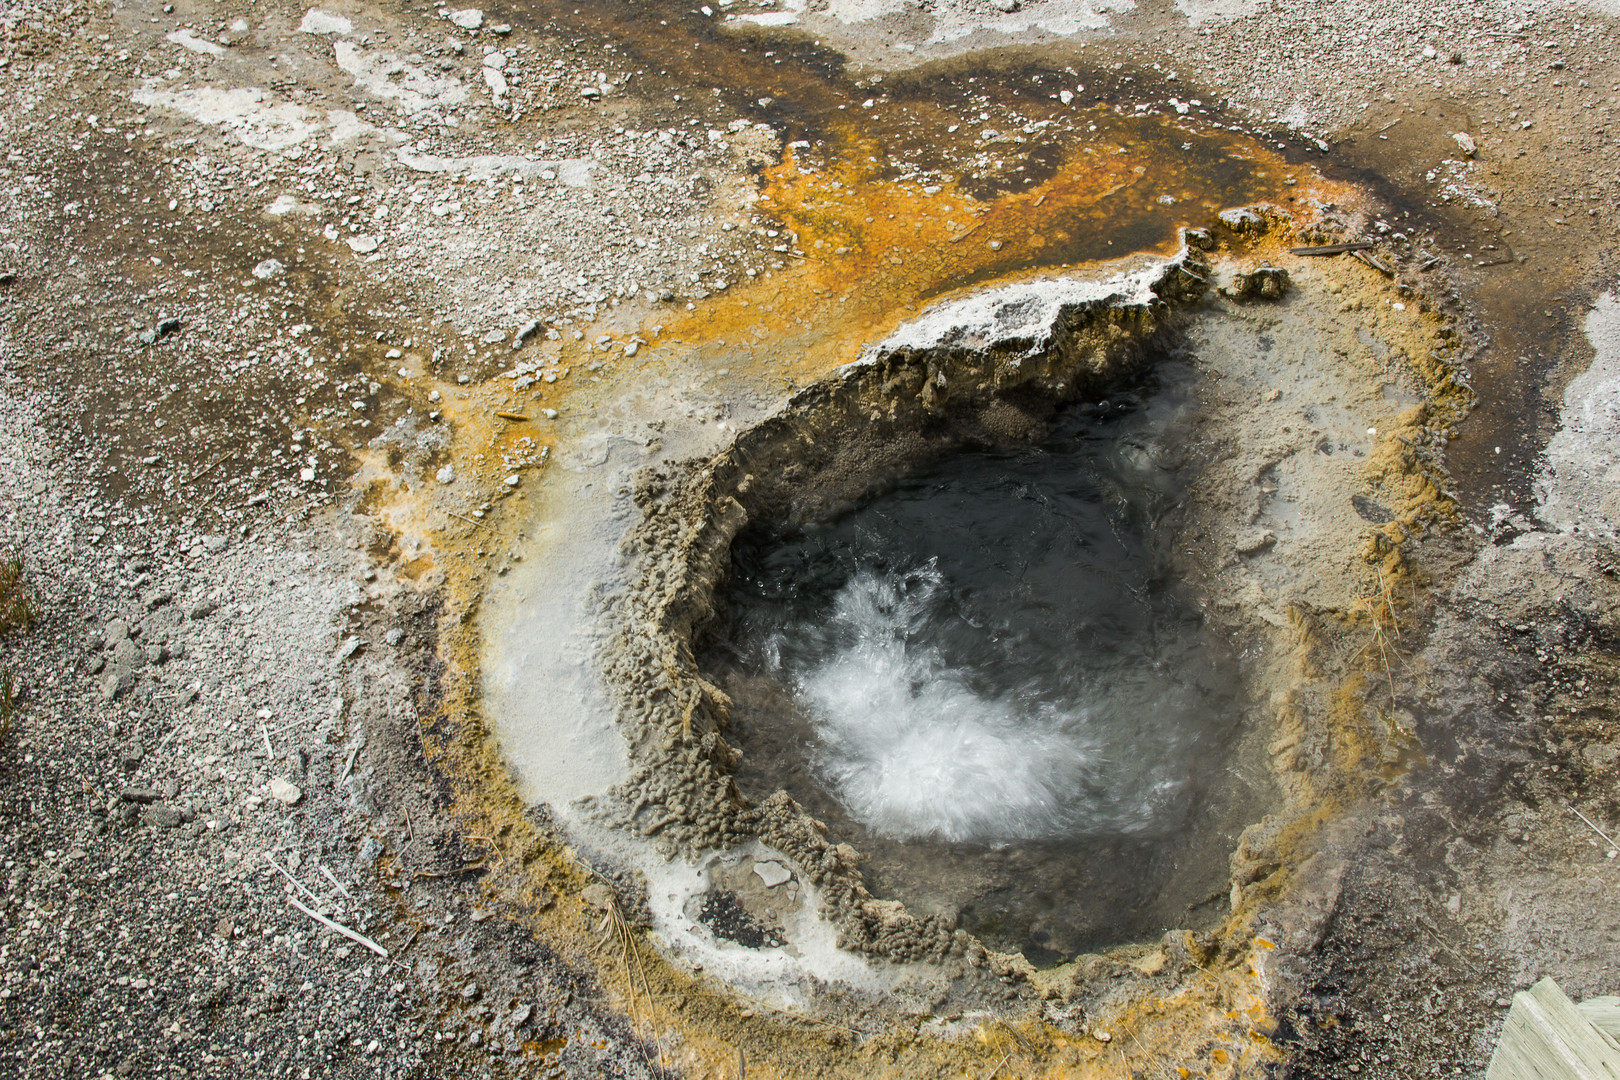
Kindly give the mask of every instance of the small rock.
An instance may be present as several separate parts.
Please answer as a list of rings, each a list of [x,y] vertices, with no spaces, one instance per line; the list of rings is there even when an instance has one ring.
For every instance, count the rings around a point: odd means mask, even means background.
[[[286,266],[278,260],[273,258],[268,258],[255,265],[251,271],[253,276],[260,280],[270,280],[283,275],[286,271]]]
[[[448,464],[438,469],[435,475],[439,483],[448,485],[454,482],[456,478],[456,473],[452,465]]]
[[[113,619],[106,624],[103,630],[103,635],[108,647],[114,647],[120,641],[130,637],[129,625],[124,619]]]
[[[193,619],[202,619],[213,613],[217,609],[217,605],[212,599],[203,599],[192,606],[189,612],[189,617]]]
[[[133,639],[127,637],[119,640],[112,648],[112,662],[114,666],[126,669],[132,669],[145,661],[145,652],[137,645]]]
[[[1466,157],[1474,158],[1477,148],[1476,140],[1467,132],[1454,132],[1452,136]]]
[[[368,234],[359,234],[346,238],[346,243],[356,254],[369,254],[376,251],[380,245],[378,238]]]
[[[280,777],[275,777],[270,780],[268,787],[271,797],[281,804],[289,806],[296,805],[302,798],[303,793],[299,787]]]
[[[142,816],[144,821],[148,824],[159,828],[174,828],[182,824],[184,817],[180,809],[167,805],[158,805],[148,807]]]
[[[541,323],[536,320],[528,323],[518,330],[513,339],[512,346],[513,351],[518,350],[533,336],[541,330]]]
[[[143,344],[151,345],[177,331],[181,326],[181,319],[174,317],[165,317],[158,320],[153,328],[143,331],[137,336]]]
[[[134,688],[134,674],[128,668],[116,667],[104,673],[100,686],[101,694],[104,700],[113,700]]]
[[[461,9],[451,13],[449,18],[454,25],[465,30],[478,30],[483,24],[483,12],[479,9]]]
[[[1255,297],[1268,300],[1276,300],[1285,295],[1291,284],[1287,269],[1263,265],[1249,272],[1234,274],[1231,284],[1220,290],[1222,294],[1234,299],[1247,299]]]
[[[764,860],[754,862],[754,871],[760,878],[767,888],[774,888],[792,879],[792,872],[782,864],[773,860]]]
[[[518,474],[511,474],[506,477],[504,481],[505,485],[511,488],[519,487],[520,477]]]
[[[358,636],[353,636],[343,641],[333,658],[338,662],[342,662],[353,656],[360,648],[361,642]]]
[[[218,553],[224,551],[228,542],[226,537],[222,535],[205,535],[201,537],[202,546],[207,553]]]
[[[402,630],[396,627],[388,630],[385,635],[385,641],[391,646],[397,646],[403,638],[404,634]]]
[[[119,791],[119,797],[121,801],[145,805],[156,802],[161,797],[160,792],[153,788],[141,787],[125,787]]]
[[[144,747],[138,742],[130,742],[121,748],[119,752],[119,764],[126,771],[132,771],[138,767],[144,759]]]
[[[516,1007],[509,1016],[509,1026],[514,1030],[519,1029],[528,1023],[533,1015],[533,1004],[525,1003]]]
[[[309,9],[297,29],[301,32],[311,34],[347,34],[353,31],[352,22],[346,17],[316,9]]]
[[[1223,210],[1217,216],[1219,221],[1234,233],[1258,233],[1266,231],[1267,223],[1266,218],[1254,209],[1245,207]]]

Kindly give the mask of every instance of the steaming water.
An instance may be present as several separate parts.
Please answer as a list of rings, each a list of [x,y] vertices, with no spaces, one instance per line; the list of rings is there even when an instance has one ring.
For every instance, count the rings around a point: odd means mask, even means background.
[[[1188,922],[1182,905],[1206,895],[1231,844],[1206,799],[1208,781],[1221,778],[1239,713],[1231,662],[1171,573],[1174,528],[1188,479],[1181,463],[1185,393],[1170,389],[1144,401],[1131,398],[1070,411],[1043,444],[1011,451],[968,450],[918,470],[839,520],[785,537],[757,528],[736,542],[725,637],[704,658],[737,698],[737,741],[749,755],[739,779],[758,796],[780,785],[868,852],[872,876],[915,904],[960,907],[970,923],[999,926],[1018,944],[1067,951],[1144,919]],[[1189,874],[1190,887],[1164,887],[1177,868]]]
[[[836,595],[825,619],[802,627],[791,642],[798,693],[821,741],[815,756],[820,776],[855,818],[891,838],[991,841],[1044,838],[1086,832],[1132,833],[1160,827],[1177,815],[1183,789],[1176,767],[1188,741],[1178,728],[1189,694],[1164,672],[1162,659],[1134,685],[1117,661],[1072,666],[1071,676],[1089,667],[1089,680],[1031,669],[1067,642],[1010,626],[995,600],[953,584],[935,558],[916,570],[856,571]],[[1139,743],[1155,745],[1158,754],[1138,753]],[[1087,637],[1086,627],[1048,627],[1081,631],[1065,637]],[[1030,582],[1017,585],[1029,603]],[[952,656],[971,649],[977,657]]]

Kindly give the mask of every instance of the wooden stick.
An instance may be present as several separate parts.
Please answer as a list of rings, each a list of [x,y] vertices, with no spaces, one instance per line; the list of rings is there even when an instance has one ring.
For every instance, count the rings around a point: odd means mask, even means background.
[[[194,483],[201,479],[226,460],[236,456],[236,451],[229,451],[218,457],[210,464],[201,471],[192,476],[187,482]]]
[[[264,857],[273,867],[279,871],[295,886],[299,889],[314,902],[318,904],[322,901],[299,881],[286,869],[274,860],[267,852]]]
[[[1569,808],[1590,828],[1605,841],[1610,844],[1611,848],[1620,852],[1620,844],[1618,844],[1580,811],[1573,806]]]
[[[1324,256],[1361,251],[1374,250],[1375,244],[1368,242],[1351,242],[1345,243],[1317,246],[1295,247],[1289,249],[1292,254],[1306,256]]]
[[[300,903],[292,897],[288,897],[288,903],[321,924],[367,948],[385,959],[389,956],[387,950],[367,937],[356,932],[323,916]]]
[[[324,865],[320,865],[320,870],[345,898],[352,899],[352,895]]]
[[[500,418],[511,421],[526,421],[531,419],[525,415],[510,412],[498,411],[495,415]]]
[[[965,230],[950,238],[948,242],[953,243],[957,243],[982,227],[986,223],[982,220]]]

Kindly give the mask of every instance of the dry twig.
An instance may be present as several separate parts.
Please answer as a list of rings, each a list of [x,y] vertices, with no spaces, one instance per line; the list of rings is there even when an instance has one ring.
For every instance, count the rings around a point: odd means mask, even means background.
[[[369,938],[331,920],[300,903],[292,897],[288,897],[288,903],[302,912],[328,928],[367,948],[386,960],[389,955],[386,949]]]
[[[1620,845],[1575,807],[1570,805],[1570,810],[1600,837],[1611,846],[1612,851],[1620,852]]]

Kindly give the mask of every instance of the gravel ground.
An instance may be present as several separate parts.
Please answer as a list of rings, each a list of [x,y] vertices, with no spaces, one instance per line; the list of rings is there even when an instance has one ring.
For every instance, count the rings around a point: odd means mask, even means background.
[[[428,488],[473,527],[545,460],[543,439],[442,481],[451,446],[438,415],[500,371],[530,399],[607,373],[562,357],[583,340],[603,366],[634,355],[636,320],[672,317],[793,261],[795,240],[753,198],[788,137],[752,85],[707,86],[701,60],[666,70],[606,16],[540,5],[472,16],[405,6],[344,6],[315,21],[286,3],[20,3],[0,10],[0,552],[19,555],[32,624],[0,622],[0,671],[14,686],[0,726],[0,1071],[29,1076],[640,1075],[654,1071],[635,1024],[610,1004],[592,953],[533,931],[498,845],[458,823],[455,779],[428,748],[440,716],[447,600],[442,574],[383,496]],[[1434,239],[1470,316],[1483,404],[1453,452],[1472,527],[1426,566],[1441,598],[1388,706],[1411,711],[1428,766],[1357,814],[1324,847],[1344,869],[1322,940],[1278,958],[1277,1031],[1296,1076],[1477,1074],[1511,991],[1553,973],[1575,994],[1611,992],[1616,930],[1606,911],[1616,864],[1570,805],[1615,835],[1613,552],[1601,543],[1535,525],[1534,478],[1565,385],[1592,357],[1579,320],[1615,271],[1615,11],[1545,3],[1272,3],[1220,0],[1108,4],[890,4],[805,6],[800,26],[850,57],[851,94],[881,94],[874,76],[992,46],[1021,46],[1051,68],[1086,63],[1132,111],[1177,112],[1195,96],[1208,122],[1269,136],[1290,158],[1369,186]],[[1040,94],[1094,106],[1077,79]]]

